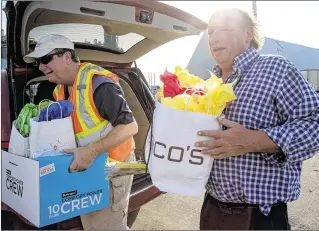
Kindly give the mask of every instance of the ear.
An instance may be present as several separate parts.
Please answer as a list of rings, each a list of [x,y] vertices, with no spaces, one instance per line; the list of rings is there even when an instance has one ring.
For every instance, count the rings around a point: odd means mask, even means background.
[[[249,44],[250,44],[253,39],[253,29],[252,28],[248,28],[247,30],[246,37],[246,43]]]
[[[67,64],[71,64],[72,62],[72,56],[70,52],[68,51],[65,53],[64,53],[63,57],[64,55],[64,60],[65,60]]]

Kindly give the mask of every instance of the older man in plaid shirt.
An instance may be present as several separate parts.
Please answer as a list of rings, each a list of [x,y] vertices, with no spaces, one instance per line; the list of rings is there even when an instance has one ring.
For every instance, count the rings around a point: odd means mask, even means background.
[[[284,57],[272,55],[260,55],[257,51],[261,46],[257,25],[247,13],[237,9],[227,9],[215,13],[210,19],[208,29],[210,51],[217,64],[214,70],[215,74],[223,79],[227,83],[235,81],[234,89],[237,99],[224,110],[225,117],[218,121],[224,126],[224,131],[199,131],[200,135],[208,137],[206,141],[197,143],[197,147],[203,147],[203,154],[212,155],[215,159],[210,177],[206,186],[207,191],[201,213],[200,229],[246,229],[283,230],[290,229],[286,203],[297,199],[300,194],[300,179],[302,162],[314,156],[319,150],[319,96],[310,86],[296,67]]]

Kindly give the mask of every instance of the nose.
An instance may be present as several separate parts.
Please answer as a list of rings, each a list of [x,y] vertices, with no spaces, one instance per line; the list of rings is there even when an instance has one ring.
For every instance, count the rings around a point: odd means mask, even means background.
[[[212,43],[218,43],[220,39],[220,33],[217,32],[219,31],[214,31],[214,33],[209,34],[209,42]]]
[[[45,65],[41,63],[40,62],[39,69],[41,71],[43,71],[46,67],[46,65]]]
[[[217,45],[218,44],[220,40],[219,36],[215,33],[211,35],[209,35],[209,44],[212,45]]]

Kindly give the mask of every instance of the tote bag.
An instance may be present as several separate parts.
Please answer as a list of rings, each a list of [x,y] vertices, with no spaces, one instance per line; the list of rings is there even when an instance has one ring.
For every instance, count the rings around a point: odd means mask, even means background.
[[[52,102],[47,108],[47,121],[38,122],[38,119],[36,118],[31,119],[30,126],[30,135],[29,139],[30,143],[30,158],[36,158],[40,156],[48,156],[61,155],[64,149],[69,149],[76,148],[76,144],[73,126],[72,120],[70,116],[68,117],[62,118],[62,109],[60,104],[56,102]],[[48,121],[48,110],[51,105],[56,103],[60,106],[61,114],[61,118]]]
[[[209,155],[201,154],[200,149],[194,145],[198,141],[204,141],[210,139],[207,137],[201,137],[196,134],[201,130],[221,130],[221,127],[217,121],[217,117],[206,114],[178,110],[167,107],[156,101],[156,107],[153,116],[153,123],[149,131],[145,147],[145,158],[148,164],[148,168],[154,185],[160,190],[166,192],[198,197],[202,194],[210,174],[213,163],[213,158]]]

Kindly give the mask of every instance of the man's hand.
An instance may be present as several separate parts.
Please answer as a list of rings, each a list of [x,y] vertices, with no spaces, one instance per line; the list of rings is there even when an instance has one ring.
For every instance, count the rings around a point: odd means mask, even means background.
[[[89,146],[81,147],[73,149],[64,150],[64,152],[72,154],[74,153],[74,159],[70,167],[70,171],[81,171],[86,169],[90,167],[96,157],[100,154],[108,151],[119,145],[129,138],[134,135],[138,132],[138,127],[136,122],[133,122],[129,124],[122,124],[118,125],[111,130],[106,136],[99,140],[94,143],[90,144]]]
[[[74,159],[70,167],[70,171],[82,171],[90,167],[94,160],[98,154],[92,147],[78,147],[80,148],[68,149],[64,150],[65,153],[72,154],[74,153]]]
[[[267,134],[262,131],[256,131],[247,129],[241,125],[235,122],[228,120],[221,116],[222,117],[218,117],[218,122],[222,125],[230,128],[224,131],[200,131],[198,134],[202,136],[212,137],[214,139],[195,143],[197,147],[205,147],[201,152],[204,154],[208,154],[212,156],[216,159],[220,159],[227,158],[233,156],[241,155],[246,154],[250,152],[278,152],[279,150],[278,146],[271,141]]]

